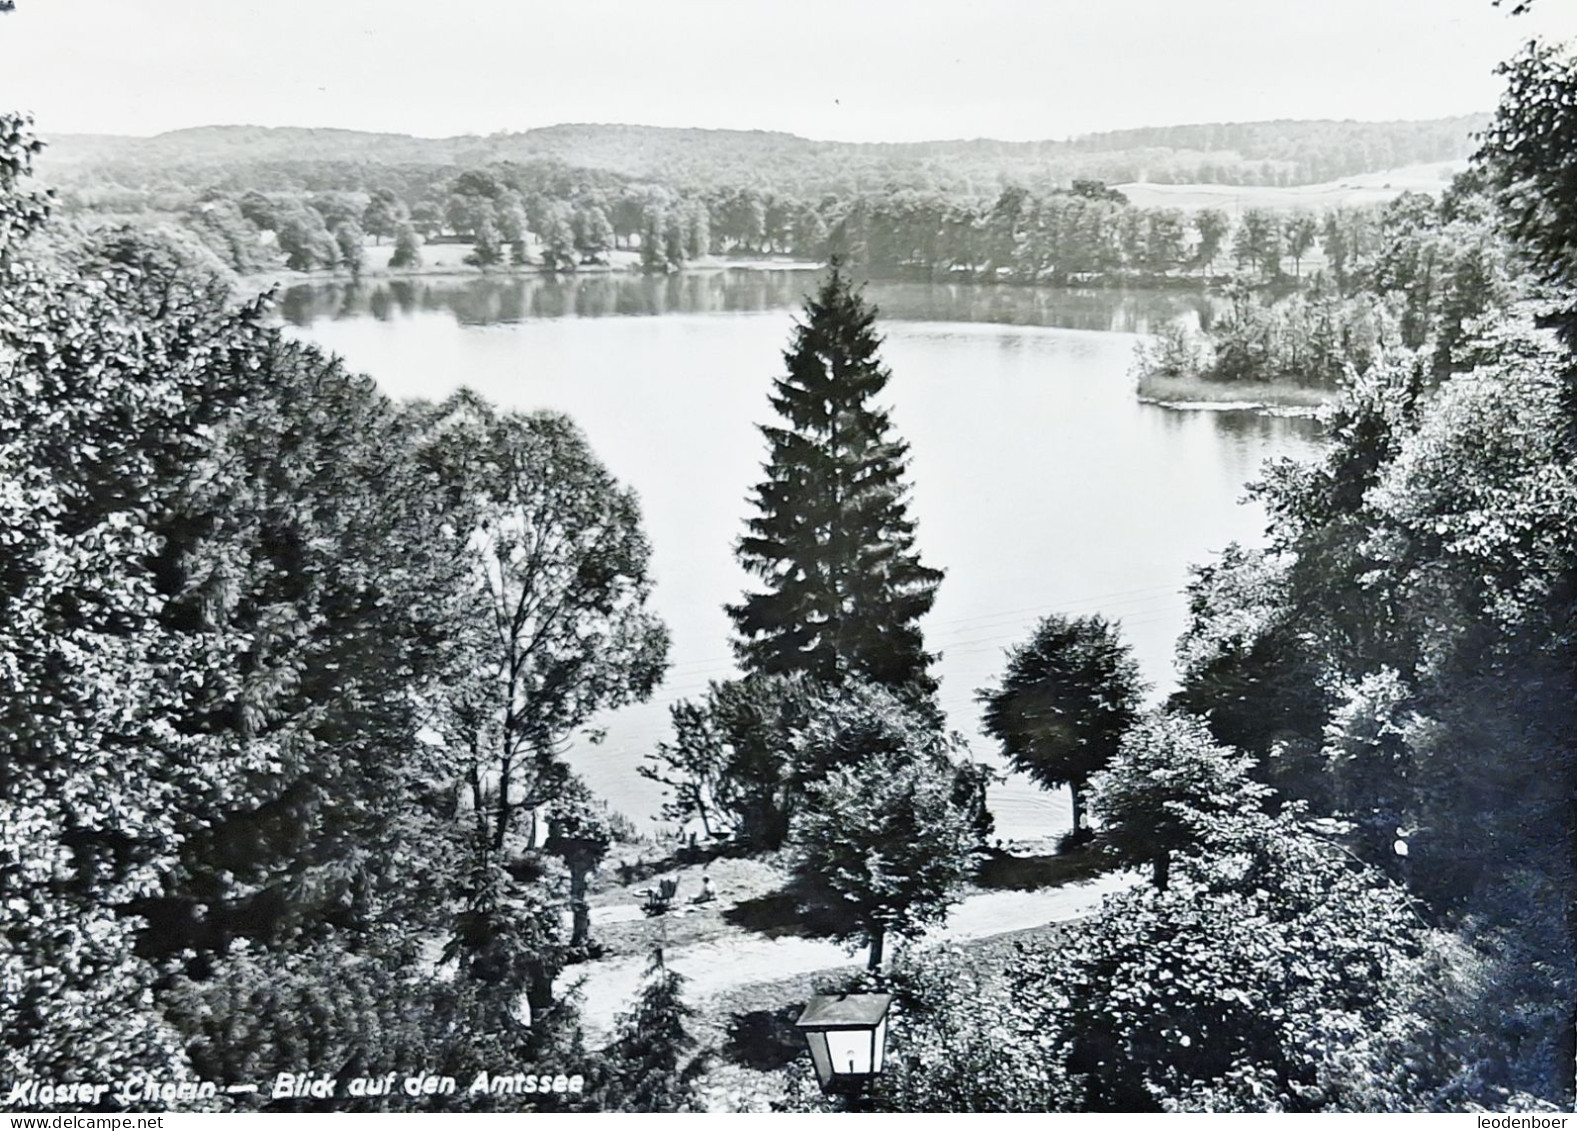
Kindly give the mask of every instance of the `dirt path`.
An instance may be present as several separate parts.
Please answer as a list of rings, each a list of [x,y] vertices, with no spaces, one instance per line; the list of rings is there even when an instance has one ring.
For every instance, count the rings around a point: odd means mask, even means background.
[[[832,941],[795,937],[773,938],[742,934],[670,948],[666,955],[668,966],[686,978],[686,998],[694,1004],[741,986],[848,966],[862,960]],[[921,945],[976,939],[1080,918],[1097,908],[1103,896],[1133,886],[1140,878],[1128,873],[1108,873],[1086,883],[1036,891],[995,891],[971,895],[953,909],[946,926],[927,935]],[[572,967],[561,980],[560,988],[582,977],[582,1017],[588,1043],[594,1047],[611,1032],[616,1014],[629,1009],[640,987],[647,962],[645,956],[613,958]]]

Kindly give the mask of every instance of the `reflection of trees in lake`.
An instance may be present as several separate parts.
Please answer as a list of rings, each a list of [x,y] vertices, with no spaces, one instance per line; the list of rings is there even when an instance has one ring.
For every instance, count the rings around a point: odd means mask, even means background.
[[[1251,441],[1257,444],[1276,441],[1290,433],[1313,441],[1322,435],[1322,426],[1313,417],[1291,417],[1274,415],[1255,411],[1216,411],[1211,413],[1217,434],[1235,441]]]
[[[295,285],[285,291],[279,306],[284,319],[302,327],[318,320],[369,314],[384,322],[419,311],[450,314],[462,325],[481,325],[535,318],[604,317],[763,312],[796,309],[818,276],[805,270],[733,270],[650,276],[599,273],[580,277],[441,278],[388,280],[357,286],[339,282]],[[997,286],[961,283],[872,283],[867,292],[888,320],[987,323],[1140,333],[1178,317],[1198,318],[1206,302],[1203,296],[1186,293]]]

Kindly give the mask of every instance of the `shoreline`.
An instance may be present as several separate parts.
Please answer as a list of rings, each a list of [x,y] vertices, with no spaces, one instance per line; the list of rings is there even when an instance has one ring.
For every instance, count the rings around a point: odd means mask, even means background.
[[[237,276],[236,288],[251,293],[281,292],[299,286],[357,286],[428,280],[435,282],[490,279],[540,279],[557,283],[573,283],[578,279],[611,277],[646,279],[715,275],[727,271],[820,271],[824,262],[766,257],[731,259],[708,257],[659,276],[642,274],[636,258],[627,251],[613,262],[582,267],[573,272],[548,272],[531,263],[482,268],[466,264],[451,254],[414,268],[390,269],[385,263],[354,275],[342,269],[298,271],[277,267],[267,271]],[[1336,392],[1283,382],[1227,383],[1191,378],[1153,376],[1139,377],[1135,393],[1139,403],[1179,412],[1248,412],[1271,417],[1315,418],[1323,406],[1336,398]],[[428,246],[469,251],[468,245],[444,244]]]
[[[355,276],[342,268],[295,270],[280,266],[236,277],[243,287],[292,286],[331,283],[374,282],[421,279],[534,278],[569,282],[579,277],[614,275],[654,278],[716,273],[731,270],[756,271],[821,271],[827,261],[765,255],[731,258],[712,256],[690,261],[670,272],[646,274],[640,269],[638,252],[617,248],[610,263],[580,266],[575,271],[551,272],[534,263],[480,267],[463,262],[472,249],[468,243],[424,244],[424,251],[437,252],[433,260],[412,268],[389,268],[385,255]],[[1104,277],[1056,281],[1046,279],[970,278],[901,273],[864,276],[867,282],[940,286],[968,285],[992,288],[1042,290],[1065,292],[1124,291],[1211,294],[1216,280],[1185,276],[1157,275]],[[368,251],[393,252],[389,244]]]
[[[1306,418],[1315,418],[1322,408],[1336,399],[1338,392],[1285,382],[1241,383],[1211,382],[1196,378],[1175,378],[1156,376],[1142,376],[1137,380],[1136,395],[1140,403],[1177,411],[1253,412],[1263,415]]]
[[[1290,418],[1315,419],[1319,414],[1319,406],[1291,405],[1278,404],[1271,401],[1247,401],[1171,400],[1148,396],[1138,396],[1139,403],[1173,411],[1188,412],[1251,412],[1259,415]]]

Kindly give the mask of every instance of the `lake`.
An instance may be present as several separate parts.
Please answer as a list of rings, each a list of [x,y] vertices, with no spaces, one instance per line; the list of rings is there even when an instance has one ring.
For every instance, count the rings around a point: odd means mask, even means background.
[[[979,733],[975,691],[1000,675],[1007,647],[1025,638],[1039,615],[1101,613],[1120,621],[1157,698],[1173,688],[1172,647],[1184,624],[1187,570],[1234,540],[1257,545],[1263,538],[1263,514],[1241,500],[1266,458],[1313,456],[1320,445],[1317,423],[1239,412],[1180,412],[1137,402],[1129,369],[1137,336],[1167,319],[1196,312],[1201,299],[1182,294],[902,283],[867,287],[880,312],[894,425],[911,444],[912,508],[923,562],[947,571],[924,629],[938,662],[942,704],[979,759],[996,762],[991,742]],[[507,408],[564,410],[578,422],[611,472],[638,491],[654,555],[654,606],[673,632],[672,668],[653,701],[599,718],[606,741],[576,746],[569,760],[613,807],[645,823],[661,804],[660,788],[634,774],[635,766],[668,732],[667,707],[734,673],[724,606],[752,582],[731,557],[767,450],[756,426],[769,420],[767,396],[803,295],[819,277],[808,270],[727,270],[654,279],[604,274],[561,283],[536,278],[438,279],[292,287],[279,309],[291,331],[342,356],[396,398],[438,398],[467,385]],[[991,803],[1004,838],[1044,835],[1067,828],[1067,799],[1016,777],[991,792]]]

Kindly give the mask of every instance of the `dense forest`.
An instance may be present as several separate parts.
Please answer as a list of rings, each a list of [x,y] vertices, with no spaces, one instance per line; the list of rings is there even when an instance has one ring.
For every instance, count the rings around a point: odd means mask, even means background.
[[[175,229],[240,275],[273,269],[362,271],[369,242],[391,241],[390,270],[418,268],[424,241],[468,244],[467,264],[483,268],[526,267],[556,273],[608,265],[615,249],[627,249],[640,270],[663,273],[710,256],[787,256],[818,261],[834,252],[868,275],[1065,284],[1198,282],[1228,261],[1300,265],[1317,241],[1255,206],[1239,218],[1221,209],[1133,208],[1111,182],[1138,180],[1284,185],[1407,164],[1466,158],[1476,118],[1417,123],[1259,123],[1132,131],[1057,143],[944,142],[899,146],[816,143],[781,135],[618,127],[559,127],[503,138],[436,141],[346,132],[213,127],[144,139],[67,139],[47,168],[65,212]],[[1248,250],[1236,250],[1247,229]]]
[[[997,952],[904,946],[947,917],[994,851],[984,771],[947,729],[922,625],[945,579],[910,512],[909,449],[891,420],[878,316],[852,280],[849,261],[1005,277],[1065,272],[1071,230],[1124,230],[1132,209],[1098,181],[991,190],[966,212],[969,252],[942,251],[955,202],[930,211],[916,189],[860,191],[766,219],[777,196],[711,187],[639,188],[555,162],[444,171],[414,201],[392,186],[205,185],[191,206],[210,238],[81,215],[32,176],[41,146],[24,118],[0,116],[0,906],[0,1082],[9,1107],[81,1110],[692,1110],[708,1065],[684,986],[659,948],[614,1032],[591,1042],[572,981],[599,953],[587,906],[589,876],[632,831],[568,769],[564,745],[608,708],[649,698],[668,666],[638,501],[563,414],[507,412],[464,390],[440,403],[390,401],[370,378],[281,332],[212,248],[246,227],[327,262],[426,222],[471,237],[475,255],[569,255],[634,240],[653,270],[717,245],[776,249],[801,220],[833,260],[789,335],[760,430],[769,451],[735,550],[751,588],[725,601],[740,675],[672,708],[672,731],[644,768],[709,843],[672,851],[729,853],[781,871],[777,902],[867,957],[832,989],[883,988],[896,997],[887,1068],[861,1102],[883,1111],[1569,1111],[1577,1097],[1577,180],[1577,56],[1535,44],[1505,66],[1506,92],[1471,167],[1440,200],[1406,195],[1377,213],[1243,217],[1214,235],[1239,272],[1229,313],[1150,348],[1237,380],[1313,372],[1336,393],[1319,459],[1269,465],[1251,489],[1270,517],[1265,548],[1231,547],[1193,571],[1175,695],[1149,707],[1119,624],[1098,615],[1037,620],[978,699],[1010,764],[1076,799],[1063,857],[1133,880],[1091,916]],[[1129,250],[1164,272],[1213,269],[1187,246],[1214,228],[1150,213]],[[772,1063],[780,1109],[824,1110],[804,1055]],[[1297,134],[1245,128],[1222,143],[1307,162]],[[376,1088],[415,1068],[461,1081],[458,1091]],[[299,1090],[217,1091],[311,1072]],[[1305,287],[1300,258],[1319,239],[1326,262]],[[1183,129],[1144,144],[1202,145],[1211,135]],[[646,911],[661,917],[674,893],[655,887]],[[471,1082],[514,1065],[509,1087]]]
[[[1162,328],[1137,357],[1142,391],[1201,389],[1201,382],[1241,388],[1277,383],[1334,390],[1365,374],[1395,346],[1424,353],[1431,379],[1443,377],[1464,364],[1464,354],[1485,319],[1500,314],[1516,290],[1517,261],[1500,232],[1482,167],[1458,177],[1439,199],[1411,191],[1378,208],[1332,210],[1317,225],[1313,217],[1296,215],[1281,221],[1271,213],[1246,212],[1233,243],[1238,265],[1221,286],[1220,297],[1196,327],[1180,322]],[[1288,280],[1284,271],[1287,253],[1306,254],[1317,238],[1325,262],[1318,271]]]

